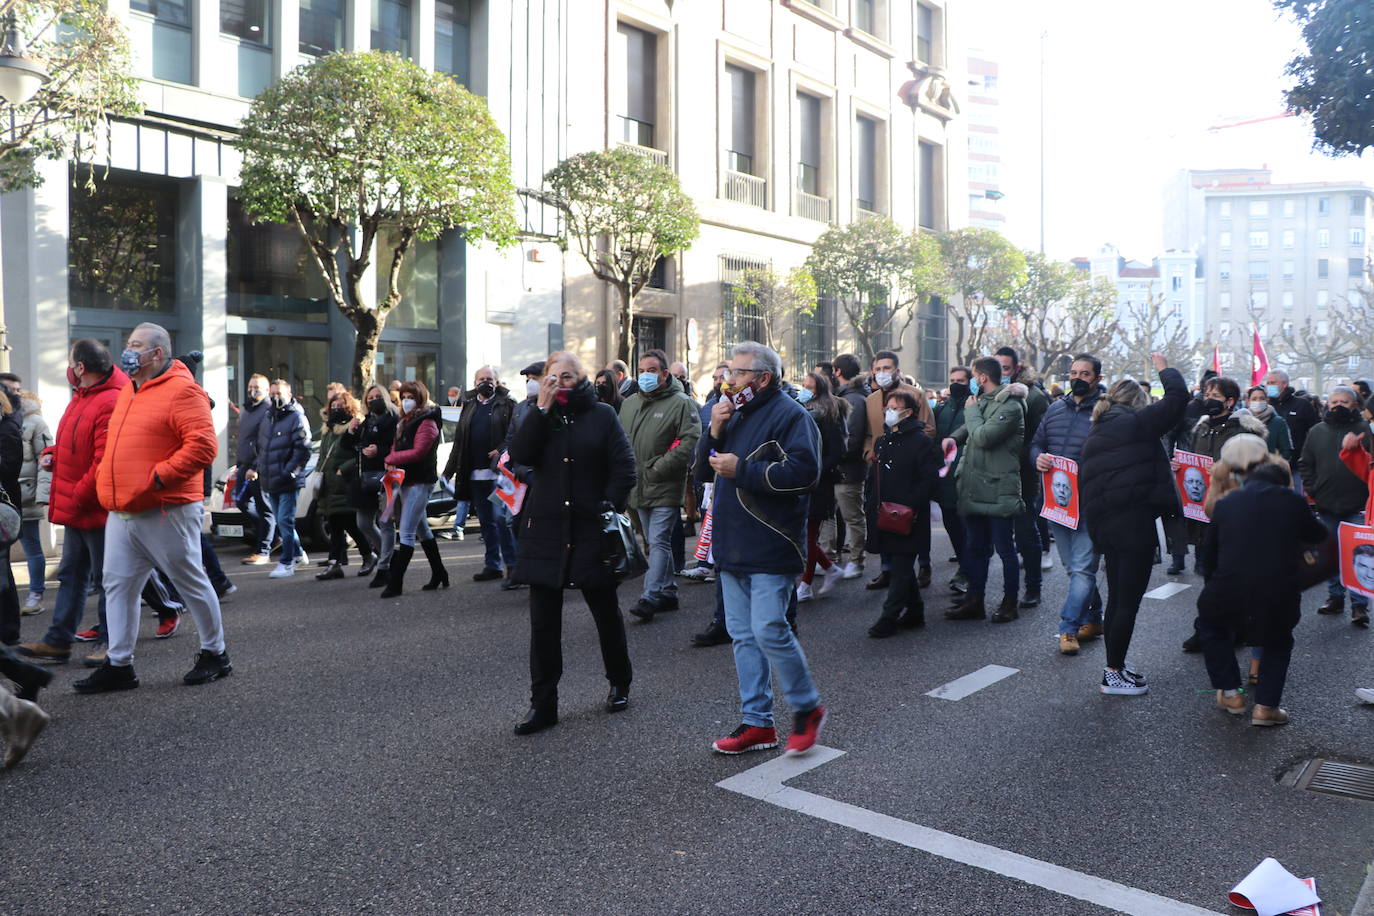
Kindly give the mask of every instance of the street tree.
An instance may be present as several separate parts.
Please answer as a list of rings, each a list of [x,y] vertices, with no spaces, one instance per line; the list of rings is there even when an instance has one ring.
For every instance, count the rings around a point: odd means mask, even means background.
[[[1306,50],[1292,59],[1285,70],[1296,82],[1284,94],[1289,110],[1310,115],[1317,147],[1330,155],[1358,155],[1374,145],[1374,70],[1369,57],[1374,44],[1374,18],[1368,0],[1274,0],[1275,8],[1290,13],[1301,26]]]
[[[1037,252],[1027,251],[1025,279],[1008,296],[1002,306],[1016,332],[1016,341],[1026,363],[1042,374],[1052,371],[1066,359],[1083,352],[1099,353],[1109,347],[1116,333],[1115,316],[1116,289],[1104,279],[1094,280],[1070,264],[1054,261]]]
[[[1026,256],[995,230],[967,227],[943,234],[940,238],[947,286],[956,297],[949,307],[956,324],[956,355],[965,365],[984,352],[995,331],[999,310],[1017,288],[1025,282],[1027,271]]]
[[[369,51],[333,53],[297,68],[257,96],[243,122],[241,196],[246,212],[256,220],[295,224],[304,239],[338,309],[356,328],[352,385],[361,390],[374,380],[376,346],[390,311],[400,302],[402,267],[415,241],[431,241],[447,230],[461,228],[465,241],[509,245],[516,238],[515,198],[506,140],[483,100],[442,73],[430,72],[395,54]],[[387,277],[386,295],[378,300],[368,279],[375,250]]]
[[[94,0],[3,0],[0,4],[0,18],[13,15],[20,36],[30,36],[25,55],[50,77],[29,100],[17,105],[0,99],[0,119],[6,127],[0,138],[0,191],[6,192],[38,184],[34,163],[43,159],[69,159],[86,162],[96,157],[99,141],[108,136],[109,118],[136,115],[140,110],[136,82],[131,71],[129,45],[122,25],[106,11],[106,4]],[[84,173],[88,186],[96,173],[90,169]]]
[[[919,317],[920,306],[933,296],[944,296],[949,293],[938,239],[918,230],[904,230],[886,216],[871,216],[828,229],[819,237],[806,263],[818,289],[836,297],[846,321],[868,363],[880,348],[874,342],[882,337],[891,342],[891,349],[900,350],[905,332]]]
[[[1351,358],[1363,356],[1368,348],[1368,341],[1374,338],[1374,309],[1357,293],[1343,300],[1329,302],[1325,318],[1317,319],[1310,316],[1280,331],[1277,348],[1279,359],[1297,370],[1298,374],[1312,377],[1312,390],[1321,393],[1326,379],[1347,374],[1345,370]]]
[[[1184,365],[1192,357],[1194,345],[1186,325],[1165,302],[1165,293],[1151,290],[1144,301],[1129,301],[1119,313],[1115,341],[1110,360],[1103,360],[1112,377],[1150,378],[1152,370],[1150,355],[1156,352],[1163,354],[1171,365]]]
[[[609,150],[580,153],[564,160],[544,176],[545,189],[533,195],[542,202],[558,209],[563,214],[566,232],[596,277],[614,287],[619,298],[617,358],[629,363],[633,349],[633,319],[636,298],[648,282],[659,259],[688,249],[699,233],[699,220],[695,206],[672,170],[625,146]],[[566,251],[568,238],[561,240]]]
[[[818,300],[818,289],[815,279],[805,267],[794,268],[785,275],[778,273],[771,268],[748,268],[731,287],[729,293],[737,314],[750,316],[758,330],[757,340],[773,349],[786,359],[788,355],[786,343],[788,332],[797,330],[800,321],[814,315]]]

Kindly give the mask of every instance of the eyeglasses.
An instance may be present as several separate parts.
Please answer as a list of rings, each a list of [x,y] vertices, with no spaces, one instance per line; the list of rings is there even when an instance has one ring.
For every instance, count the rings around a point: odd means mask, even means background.
[[[727,378],[732,379],[744,373],[751,373],[756,374],[767,370],[751,369],[729,369],[725,370],[724,375]]]

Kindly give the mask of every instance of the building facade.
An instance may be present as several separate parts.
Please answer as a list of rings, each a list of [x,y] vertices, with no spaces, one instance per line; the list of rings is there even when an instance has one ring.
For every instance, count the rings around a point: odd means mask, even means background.
[[[1003,197],[1001,186],[1002,150],[1000,104],[999,65],[982,52],[971,49],[967,63],[968,102],[966,111],[968,163],[968,225],[1002,231],[1007,220],[999,202]]]
[[[1205,332],[1205,313],[1201,303],[1202,287],[1196,255],[1190,251],[1166,251],[1148,263],[1123,257],[1115,246],[1106,243],[1087,263],[1093,280],[1105,279],[1117,288],[1116,319],[1123,327],[1136,331],[1145,323],[1155,324],[1156,345],[1161,346],[1181,330],[1188,343],[1201,339]],[[1081,267],[1081,258],[1074,262]]]

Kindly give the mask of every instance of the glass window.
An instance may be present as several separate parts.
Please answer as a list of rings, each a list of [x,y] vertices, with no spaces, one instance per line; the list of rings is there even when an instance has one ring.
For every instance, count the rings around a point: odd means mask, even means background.
[[[130,9],[151,16],[152,21],[133,16],[129,24],[134,61],[139,75],[167,81],[190,84],[192,79],[192,54],[190,6],[187,0],[131,0]]]
[[[655,149],[654,131],[656,120],[657,88],[657,35],[620,22],[617,32],[622,48],[626,77],[626,93],[621,114],[624,142]]]
[[[1249,247],[1253,249],[1258,249],[1267,248],[1269,244],[1268,231],[1249,232]]]
[[[1265,309],[1268,305],[1268,292],[1261,290],[1251,292],[1251,304],[1254,309]]]
[[[1296,206],[1296,201],[1292,199],[1286,199],[1282,201],[1282,215],[1286,218],[1292,218],[1295,216]]]
[[[1183,284],[1183,277],[1176,275],[1171,278],[1171,291],[1181,291]]]
[[[923,4],[917,4],[917,59],[926,63],[936,63],[933,59],[933,53],[935,38],[935,21],[934,10],[930,7]]]
[[[1249,279],[1267,279],[1269,274],[1267,262],[1249,262]]]
[[[1219,325],[1219,333],[1222,338],[1229,338],[1231,335],[1231,324],[1228,322],[1221,322]]]
[[[1330,211],[1330,198],[1324,198],[1319,198],[1317,202],[1318,206],[1318,216],[1324,216],[1329,215]]]
[[[1317,242],[1317,247],[1321,248],[1325,248],[1329,247],[1330,241],[1330,229],[1319,229],[1316,234]]]
[[[1352,246],[1362,246],[1364,243],[1364,232],[1362,228],[1351,228],[1349,231],[1349,244]]]
[[[726,65],[726,71],[730,96],[730,130],[727,167],[733,171],[754,175],[755,139],[755,72],[733,65]]]
[[[371,47],[376,50],[389,51],[408,57],[410,53],[411,17],[410,0],[372,0],[371,17]]]
[[[318,433],[322,420],[319,412],[324,406],[323,398],[329,380],[328,343],[324,340],[299,339],[282,335],[255,334],[251,335],[231,335],[228,339],[229,356],[234,373],[230,386],[230,397],[238,403],[243,402],[248,375],[259,372],[270,379],[281,378],[291,383],[293,396],[302,404],[312,436]]]
[[[1230,262],[1219,262],[1219,278],[1222,280],[1229,280],[1231,273],[1231,266]]]
[[[836,352],[837,302],[833,297],[821,296],[817,298],[815,310],[808,316],[799,316],[795,323],[795,331],[797,340],[794,378],[799,382],[817,363],[832,359]]]
[[[298,229],[291,224],[271,223],[253,224],[236,198],[230,197],[228,208],[226,308],[229,314],[248,317],[318,322],[326,322],[330,303],[328,287]]]
[[[160,23],[190,27],[191,21],[187,0],[130,0],[130,9],[150,14]]]
[[[1231,293],[1228,291],[1219,292],[1219,307],[1224,310],[1229,309],[1231,304]]]
[[[1231,248],[1231,233],[1228,231],[1223,231],[1218,233],[1218,244],[1220,248],[1225,249]]]
[[[805,93],[797,93],[800,144],[797,181],[799,190],[812,195],[820,195],[821,145],[821,99]]]
[[[1248,214],[1252,217],[1267,217],[1269,213],[1269,203],[1265,200],[1252,200],[1248,202]]]
[[[1352,215],[1364,215],[1366,206],[1365,197],[1356,195],[1349,198],[1349,213]]]
[[[1293,279],[1295,271],[1295,262],[1291,260],[1284,260],[1281,266],[1283,279]]]
[[[919,141],[918,146],[919,156],[918,221],[920,226],[932,229],[942,228],[937,224],[937,197],[941,183],[940,147],[924,141]]]
[[[222,33],[265,45],[269,44],[270,8],[266,0],[220,0],[220,28]]]
[[[174,181],[114,173],[96,182],[94,192],[89,192],[79,180],[71,190],[69,203],[68,280],[70,306],[77,308],[172,312],[176,303],[176,226],[178,215],[179,191]]]
[[[1329,299],[1329,290],[1318,290],[1316,296],[1316,301],[1319,308],[1324,308],[1327,306]]]
[[[1364,258],[1360,257],[1348,258],[1348,275],[1353,279],[1358,278],[1362,278],[1366,270],[1366,263]]]
[[[1294,230],[1283,230],[1282,235],[1282,246],[1286,249],[1291,249],[1295,247],[1295,234]]]
[[[633,319],[633,336],[635,341],[633,360],[636,365],[644,353],[651,349],[658,349],[668,353],[668,318],[637,315]]]
[[[856,120],[856,185],[857,205],[861,210],[872,211],[877,210],[877,121],[863,116],[858,116]]]
[[[314,56],[322,56],[344,47],[345,9],[344,0],[299,0],[300,11],[299,32],[299,53]]]
[[[1291,291],[1284,291],[1282,294],[1282,307],[1285,309],[1292,309],[1294,306],[1294,293]]]
[[[470,82],[471,24],[471,0],[435,0],[435,71],[451,74],[461,83],[466,84]]]
[[[1317,260],[1317,275],[1319,279],[1324,279],[1328,277],[1329,271],[1329,263],[1328,259],[1323,258]]]
[[[854,0],[854,24],[856,28],[875,36],[880,35],[879,24],[878,4],[877,0]]]
[[[402,264],[399,285],[401,300],[388,315],[387,327],[433,330],[438,330],[438,295],[439,285],[438,242],[412,242]],[[389,293],[389,275],[395,236],[393,230],[386,230],[378,234],[375,252],[375,295],[380,303]]]

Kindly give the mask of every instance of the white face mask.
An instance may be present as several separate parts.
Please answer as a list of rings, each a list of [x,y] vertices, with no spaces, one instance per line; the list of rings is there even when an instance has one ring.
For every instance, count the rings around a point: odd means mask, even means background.
[[[403,412],[408,414],[414,411],[416,404],[415,398],[403,398],[401,404]]]
[[[881,388],[885,389],[889,387],[893,380],[893,375],[888,372],[878,372],[874,374],[874,382]]]
[[[528,379],[526,389],[527,393],[527,397],[533,397],[537,396],[540,388],[540,384],[538,380],[534,379]]]
[[[901,422],[901,413],[898,409],[887,408],[884,413],[884,422],[889,427],[895,427]]]
[[[1262,412],[1267,405],[1267,401],[1257,401],[1259,400],[1249,402],[1248,406],[1251,411],[1256,413],[1258,412]]]

